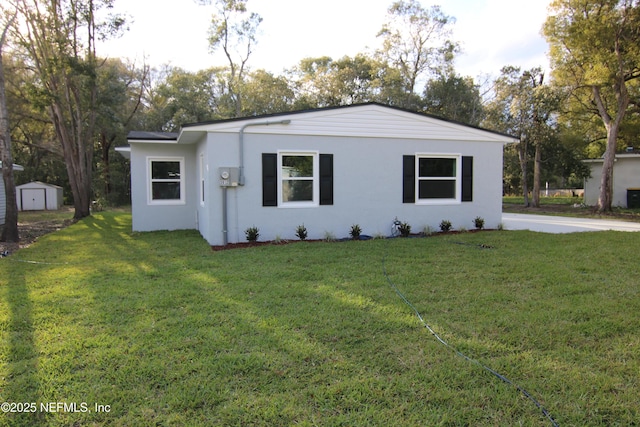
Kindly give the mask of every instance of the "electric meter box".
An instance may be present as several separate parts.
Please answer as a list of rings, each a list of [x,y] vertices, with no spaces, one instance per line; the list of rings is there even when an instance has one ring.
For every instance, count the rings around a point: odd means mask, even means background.
[[[220,167],[218,170],[219,179],[219,183],[221,187],[234,187],[238,186],[239,176],[239,167]]]

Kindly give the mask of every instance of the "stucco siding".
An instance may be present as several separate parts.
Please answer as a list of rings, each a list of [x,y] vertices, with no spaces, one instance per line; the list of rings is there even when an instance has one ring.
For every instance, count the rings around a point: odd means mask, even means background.
[[[194,145],[178,145],[162,143],[147,143],[143,144],[132,144],[131,149],[132,223],[132,231],[174,230],[181,229],[196,229],[197,215],[197,206],[196,151]],[[149,158],[159,159],[164,158],[184,158],[184,203],[160,205],[153,205],[149,203],[149,173],[148,166]]]
[[[636,155],[623,155],[617,155],[614,165],[613,180],[613,189],[612,206],[617,207],[627,207],[627,190],[630,188],[640,188],[640,156]],[[590,162],[591,172],[591,177],[585,183],[585,204],[592,206],[597,204],[599,196],[603,162],[599,160]]]
[[[438,140],[429,141],[411,138],[397,138],[329,136],[315,136],[247,134],[245,138],[245,164],[246,186],[228,189],[229,228],[228,233],[229,242],[245,241],[245,229],[254,226],[260,228],[260,240],[295,239],[295,227],[303,223],[308,230],[310,239],[324,238],[328,233],[338,238],[347,237],[351,224],[359,224],[365,235],[389,235],[394,218],[409,223],[414,231],[419,232],[426,226],[436,229],[442,220],[450,220],[455,228],[473,229],[473,219],[477,216],[484,217],[487,227],[497,227],[501,220],[502,144],[494,142]],[[313,151],[323,154],[333,154],[333,183],[334,205],[298,208],[262,207],[262,153],[274,153],[288,151]],[[473,201],[439,205],[421,205],[402,202],[403,156],[419,154],[448,154],[474,157]],[[237,165],[237,133],[222,134],[209,134],[211,151],[217,154],[211,157],[210,173],[217,173],[217,167]],[[215,181],[217,175],[213,175],[209,189],[212,200],[209,229],[203,236],[212,244],[222,244],[222,217],[221,204],[214,201],[222,199],[222,191]]]

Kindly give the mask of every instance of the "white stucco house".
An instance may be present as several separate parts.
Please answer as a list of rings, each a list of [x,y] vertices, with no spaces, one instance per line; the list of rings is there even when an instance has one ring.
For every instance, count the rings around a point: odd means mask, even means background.
[[[513,137],[375,103],[370,103],[184,125],[178,133],[131,132],[128,136],[129,146],[117,149],[131,161],[133,231],[197,229],[210,244],[215,245],[245,241],[245,229],[255,226],[260,229],[260,240],[295,239],[296,226],[304,224],[311,239],[323,238],[329,233],[337,237],[347,237],[351,225],[358,224],[366,235],[389,235],[394,218],[409,223],[416,232],[427,226],[437,229],[442,220],[450,220],[454,227],[473,228],[473,218],[482,216],[487,227],[496,227],[501,222],[503,145],[518,141]]]
[[[1,175],[2,173],[2,163],[0,160],[0,225],[4,225],[6,216],[6,198],[4,182]],[[13,171],[22,171],[25,169],[21,166],[13,163]]]
[[[614,162],[613,173],[613,189],[612,206],[625,208],[628,207],[628,195],[632,196],[632,204],[636,203],[636,207],[638,207],[635,199],[640,191],[640,153],[632,149],[627,152],[616,154]],[[591,159],[583,161],[591,167],[591,177],[585,180],[584,204],[592,206],[597,205],[600,191],[600,185],[602,176],[603,158]]]

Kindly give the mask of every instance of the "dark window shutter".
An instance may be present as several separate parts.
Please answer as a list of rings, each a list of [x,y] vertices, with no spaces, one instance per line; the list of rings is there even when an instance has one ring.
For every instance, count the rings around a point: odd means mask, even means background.
[[[469,156],[462,156],[462,196],[461,200],[464,202],[468,202],[473,200],[473,157]]]
[[[277,195],[277,154],[273,153],[262,153],[262,175],[263,197],[263,206],[278,206]]]
[[[405,155],[403,158],[403,203],[415,203],[415,156]]]
[[[320,154],[319,159],[319,184],[320,188],[319,201],[320,205],[333,205],[333,154]]]

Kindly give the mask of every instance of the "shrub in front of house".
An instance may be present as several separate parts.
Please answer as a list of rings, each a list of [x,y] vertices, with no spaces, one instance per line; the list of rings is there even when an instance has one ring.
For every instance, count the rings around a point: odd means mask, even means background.
[[[359,240],[362,231],[360,226],[357,224],[353,224],[355,225],[352,225],[349,233],[352,239],[355,240]]]
[[[401,236],[403,237],[407,237],[410,235],[411,231],[411,225],[406,222],[401,222],[397,227],[398,231],[399,231]]]
[[[473,221],[474,225],[476,229],[480,230],[484,228],[485,220],[481,217],[477,216]]]
[[[448,220],[442,220],[439,226],[441,231],[443,232],[447,232],[451,231],[452,227],[452,223]]]
[[[300,224],[302,225],[297,226],[295,235],[301,240],[305,240],[307,238],[308,234],[306,227],[305,228],[304,224]]]
[[[253,226],[248,228],[245,231],[246,240],[250,242],[254,242],[258,240],[259,235],[259,230],[257,227]]]

